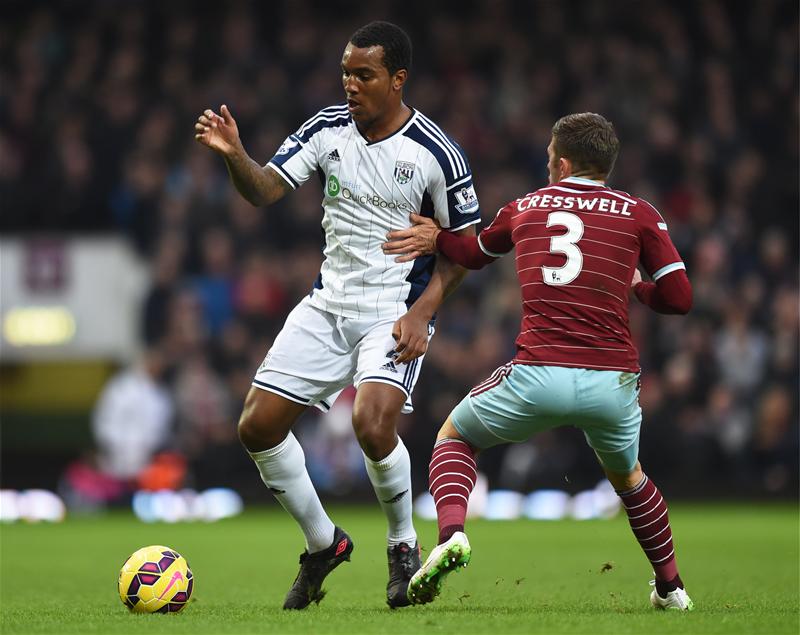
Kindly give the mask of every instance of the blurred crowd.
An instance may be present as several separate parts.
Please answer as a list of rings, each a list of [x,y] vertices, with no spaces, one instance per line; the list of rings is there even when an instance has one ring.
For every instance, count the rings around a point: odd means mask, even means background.
[[[619,0],[518,2],[499,0],[347,3],[287,1],[266,3],[100,2],[9,3],[0,28],[0,226],[3,232],[119,233],[128,237],[151,271],[151,284],[141,312],[142,359],[118,379],[117,393],[139,404],[152,392],[154,415],[164,429],[146,437],[186,458],[188,474],[198,487],[233,483],[260,492],[260,479],[236,440],[235,423],[251,379],[290,309],[310,288],[321,262],[321,189],[311,182],[268,209],[253,209],[231,186],[222,160],[194,141],[193,123],[204,108],[228,104],[250,156],[265,164],[287,135],[321,107],[342,101],[339,65],[343,48],[354,29],[373,19],[391,19],[409,30],[415,54],[405,101],[436,121],[463,146],[470,160],[485,222],[506,202],[545,183],[549,130],[557,117],[576,111],[599,111],[615,123],[623,148],[610,184],[651,201],[664,214],[694,286],[694,308],[687,317],[661,317],[633,301],[630,316],[643,363],[641,461],[662,486],[688,497],[798,494],[798,8],[796,2],[776,0],[679,2]],[[415,487],[423,490],[434,432],[465,391],[513,355],[520,314],[518,286],[511,257],[487,269],[470,275],[443,308],[414,398],[416,412],[402,419],[403,434],[415,460]],[[480,460],[493,486],[529,491],[537,487],[593,484],[601,476],[591,453],[575,430],[543,434],[528,444],[487,452]],[[332,495],[368,487],[349,425],[347,392],[331,415],[306,414],[299,427],[312,477]],[[116,411],[100,401],[94,423],[100,451],[113,458],[114,437],[133,421],[126,415],[106,421]],[[111,470],[134,471],[110,458]]]

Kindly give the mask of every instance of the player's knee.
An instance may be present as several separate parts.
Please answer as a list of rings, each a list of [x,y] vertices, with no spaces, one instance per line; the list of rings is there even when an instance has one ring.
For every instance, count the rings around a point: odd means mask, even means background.
[[[253,416],[251,410],[245,407],[241,414],[238,422],[237,431],[240,441],[248,450],[253,451],[259,444],[259,427],[257,421]]]
[[[388,430],[378,423],[367,423],[354,427],[357,439],[364,453],[371,459],[375,461],[383,459],[389,454],[396,444],[396,432],[392,429]]]
[[[630,471],[620,472],[614,472],[606,469],[606,474],[609,481],[617,491],[624,491],[629,490],[637,486],[641,481],[644,475],[638,460]]]
[[[448,416],[438,433],[436,438],[437,442],[446,439],[464,440],[452,421],[452,416]]]
[[[394,417],[382,411],[378,408],[368,406],[354,409],[352,422],[356,437],[365,454],[372,460],[380,460],[389,454],[396,444],[396,434]]]
[[[252,403],[246,403],[239,420],[237,430],[240,441],[250,452],[260,451],[274,447],[283,441],[286,437],[286,432],[282,428],[278,429],[271,424],[270,417],[263,410],[258,408]]]

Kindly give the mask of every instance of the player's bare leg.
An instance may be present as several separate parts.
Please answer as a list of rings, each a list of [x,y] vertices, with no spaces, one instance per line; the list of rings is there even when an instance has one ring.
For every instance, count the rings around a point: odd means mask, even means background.
[[[322,584],[325,578],[336,566],[349,559],[353,544],[349,536],[334,524],[325,512],[306,470],[303,450],[291,431],[292,425],[307,407],[273,393],[252,387],[248,394],[238,427],[240,439],[259,469],[263,482],[284,508],[299,524],[305,536],[306,549],[300,557],[301,568],[285,600],[284,609],[302,609],[312,602],[319,602],[324,595]]]
[[[238,432],[240,440],[249,452],[259,452],[277,446],[285,439],[301,414],[306,410],[307,406],[289,400],[277,394],[257,388],[251,387],[246,397],[242,413],[238,425]]]
[[[410,459],[408,451],[396,431],[397,423],[407,395],[395,386],[377,382],[366,382],[359,385],[353,411],[353,425],[356,436],[362,448],[367,472],[388,523],[387,552],[389,579],[387,586],[387,604],[392,608],[408,606],[407,589],[411,576],[420,568],[419,547],[413,525]]]
[[[475,460],[476,451],[459,435],[449,416],[437,436],[429,468],[429,488],[436,504],[439,532],[438,543],[417,573],[413,576],[409,585],[408,596],[413,604],[424,604],[432,601],[440,594],[444,580],[451,572],[467,566],[471,557],[471,547],[464,531],[469,495],[474,487],[477,476]]]
[[[615,473],[604,468],[608,478],[620,497],[627,514],[631,528],[641,547],[652,565],[655,575],[654,588],[651,594],[651,603],[655,608],[664,609],[691,610],[695,607],[686,592],[683,583],[678,572],[666,502],[657,487],[642,471],[641,465],[637,462],[632,471],[625,473]]]

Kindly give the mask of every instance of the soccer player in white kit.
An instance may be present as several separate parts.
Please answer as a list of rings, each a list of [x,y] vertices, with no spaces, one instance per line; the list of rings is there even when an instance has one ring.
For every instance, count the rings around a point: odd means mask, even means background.
[[[433,329],[433,317],[445,297],[462,280],[465,270],[440,257],[419,258],[412,263],[397,263],[380,248],[388,231],[410,227],[410,211],[434,218],[445,230],[473,235],[480,216],[469,164],[461,148],[427,117],[403,103],[402,96],[411,61],[411,42],[399,26],[375,21],[354,32],[340,62],[346,103],[322,109],[288,137],[265,167],[258,164],[243,149],[234,118],[224,104],[218,114],[208,109],[197,119],[195,139],[221,154],[238,191],[253,205],[269,205],[316,174],[323,182],[324,263],[309,295],[293,309],[254,378],[238,427],[240,439],[257,465],[264,483],[302,528],[306,542],[300,569],[283,607],[298,610],[322,599],[321,585],[326,575],[349,557],[354,545],[350,537],[330,520],[322,506],[306,471],[303,451],[290,429],[308,405],[327,410],[342,390],[352,384],[357,388],[352,424],[364,454],[367,471],[388,522],[389,579],[386,599],[391,608],[409,605],[405,589],[420,564],[418,543],[412,520],[410,457],[395,428],[400,413],[412,411],[411,397]]]

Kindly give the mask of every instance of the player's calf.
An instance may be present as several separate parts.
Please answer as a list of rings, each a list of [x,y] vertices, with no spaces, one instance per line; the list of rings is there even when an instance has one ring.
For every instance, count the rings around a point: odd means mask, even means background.
[[[633,488],[617,492],[625,509],[632,530],[644,553],[652,565],[655,576],[653,583],[655,588],[651,594],[651,602],[654,608],[692,610],[693,604],[685,592],[683,583],[678,572],[667,504],[657,487],[644,473],[640,472],[641,478]]]
[[[460,439],[445,438],[440,440],[435,444],[429,468],[429,488],[436,505],[440,544],[446,542],[455,532],[463,532],[469,497],[475,485],[477,477],[477,470],[474,452],[466,442]]]

